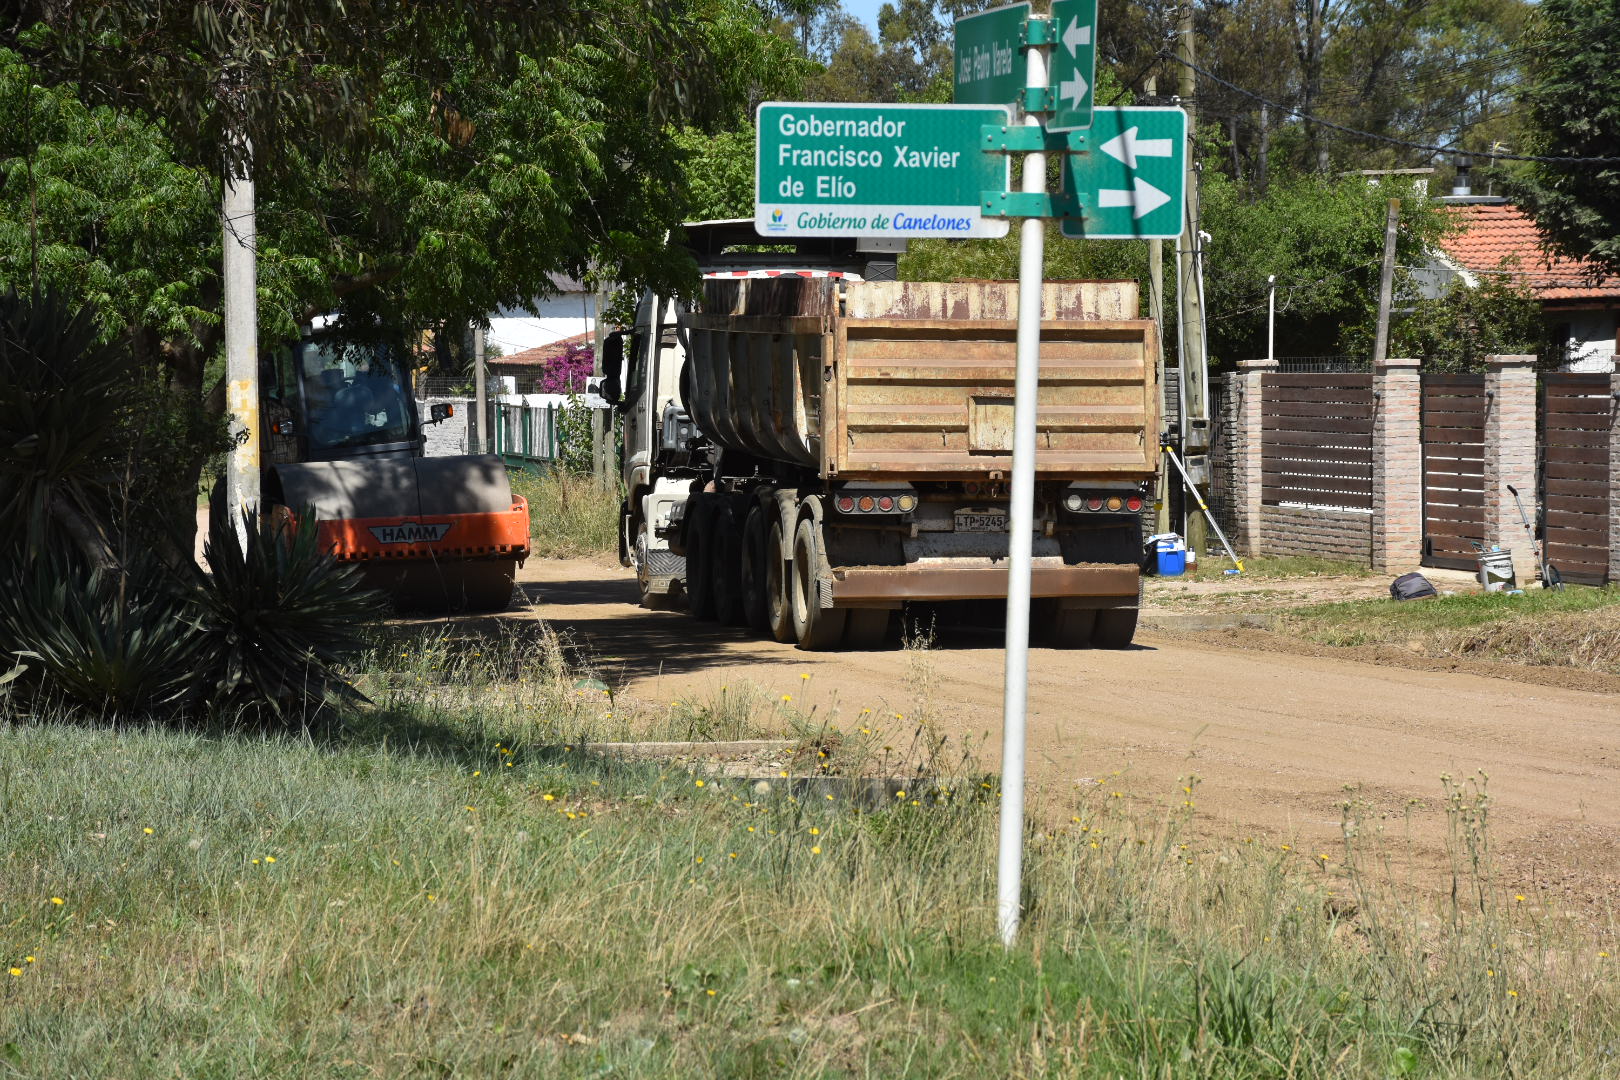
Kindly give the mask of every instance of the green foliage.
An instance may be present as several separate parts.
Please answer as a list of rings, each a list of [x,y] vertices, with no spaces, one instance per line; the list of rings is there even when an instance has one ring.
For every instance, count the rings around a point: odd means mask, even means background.
[[[709,220],[753,216],[755,195],[754,157],[756,136],[751,124],[737,130],[707,134],[692,128],[685,129],[676,136],[677,144],[685,156],[685,180],[689,194],[689,220]]]
[[[198,576],[193,604],[201,657],[198,667],[211,709],[235,712],[265,707],[283,718],[302,718],[331,698],[354,698],[357,692],[342,678],[341,667],[366,647],[365,629],[386,611],[382,596],[364,586],[357,569],[341,565],[320,546],[314,514],[303,514],[294,525],[281,517],[247,511],[244,517],[245,548],[229,515],[214,515],[204,551],[211,573]]]
[[[1439,298],[1416,298],[1409,301],[1409,309],[1391,321],[1388,350],[1390,356],[1422,358],[1424,370],[1436,372],[1483,372],[1486,357],[1495,354],[1539,354],[1543,366],[1555,368],[1563,361],[1568,343],[1551,341],[1540,302],[1528,286],[1505,274],[1481,275],[1478,286],[1471,288],[1458,280]],[[1375,328],[1369,323],[1347,329],[1345,340],[1351,353],[1370,355]]]
[[[1377,185],[1355,176],[1329,182],[1310,176],[1280,178],[1259,195],[1215,172],[1205,171],[1201,187],[1201,224],[1213,237],[1205,244],[1205,284],[1211,361],[1226,364],[1266,354],[1267,275],[1277,275],[1277,355],[1322,355],[1336,352],[1360,338],[1341,340],[1345,327],[1370,324],[1375,314],[1388,199],[1401,198],[1396,265],[1422,265],[1449,223],[1438,205],[1416,194],[1410,185],[1389,178]]]
[[[1545,0],[1537,6],[1527,79],[1519,86],[1519,101],[1527,108],[1525,148],[1529,153],[1552,156],[1620,156],[1620,37],[1615,31],[1620,9],[1612,0]],[[1559,251],[1572,258],[1591,260],[1606,274],[1620,274],[1620,165],[1572,165],[1538,162],[1510,175],[1508,181],[1525,208]]]

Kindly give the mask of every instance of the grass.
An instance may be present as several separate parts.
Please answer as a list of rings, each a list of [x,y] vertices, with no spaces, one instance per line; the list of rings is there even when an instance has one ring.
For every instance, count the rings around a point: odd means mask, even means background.
[[[1298,608],[1287,614],[1277,629],[1333,646],[1395,645],[1436,656],[1468,656],[1522,663],[1581,667],[1620,674],[1620,587],[1595,588],[1571,585],[1560,591],[1531,589],[1520,595],[1474,592],[1417,601],[1372,600],[1322,604]]]
[[[569,558],[617,552],[620,496],[616,485],[604,487],[592,476],[581,476],[561,471],[544,472],[516,469],[511,473],[513,493],[526,497],[529,504],[533,555],[544,558]]]
[[[561,645],[423,637],[384,646],[368,679],[379,707],[297,735],[94,726],[67,716],[9,717],[0,745],[0,1076],[1095,1077],[1614,1076],[1615,983],[1591,936],[1471,884],[1489,875],[1486,791],[1464,783],[1446,790],[1463,888],[1436,910],[1405,904],[1369,883],[1377,832],[1346,799],[1346,845],[1330,853],[1192,839],[1196,779],[1154,809],[1118,775],[1043,805],[1027,839],[1025,927],[1017,948],[1002,950],[993,920],[996,795],[993,781],[869,814],[830,803],[760,800],[750,787],[683,770],[604,761],[558,740],[606,723],[604,702],[652,727],[690,713],[602,692],[563,665]],[[710,709],[726,731],[842,727],[840,718],[785,712],[798,686]],[[913,684],[931,685],[925,641],[908,655]]]

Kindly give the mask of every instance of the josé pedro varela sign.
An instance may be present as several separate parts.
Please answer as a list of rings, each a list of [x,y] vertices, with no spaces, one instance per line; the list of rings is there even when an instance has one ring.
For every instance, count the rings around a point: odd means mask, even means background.
[[[757,119],[755,224],[760,236],[997,237],[1007,234],[1009,220],[981,215],[982,192],[1007,190],[1011,172],[1008,155],[981,152],[982,126],[1010,124],[1010,109],[1004,106],[920,105],[769,102],[760,106]]]

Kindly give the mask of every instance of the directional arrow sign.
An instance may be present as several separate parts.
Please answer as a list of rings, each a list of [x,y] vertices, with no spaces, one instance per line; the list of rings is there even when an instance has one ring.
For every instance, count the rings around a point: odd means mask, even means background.
[[[1010,124],[1008,105],[920,105],[768,102],[760,106],[757,117],[756,197],[755,225],[760,236],[997,237],[1008,233],[1008,219],[983,216],[982,194],[1009,189],[1010,155],[983,152],[983,126]]]
[[[1053,33],[1057,40],[1051,51],[1050,79],[1056,100],[1053,114],[1047,124],[1048,131],[1084,130],[1092,125],[1097,15],[1097,0],[1052,0],[1051,15]]]
[[[954,26],[955,86],[954,100],[960,104],[1011,104],[1018,98],[1026,82],[1026,63],[1022,50],[1024,29],[1030,15],[1031,4],[1022,2],[994,8],[956,21]]]
[[[1087,132],[1071,134],[1063,169],[1062,192],[1080,205],[1080,216],[1062,219],[1062,235],[1074,238],[1175,238],[1181,234],[1185,208],[1186,113],[1175,107],[1096,108],[1092,126]]]

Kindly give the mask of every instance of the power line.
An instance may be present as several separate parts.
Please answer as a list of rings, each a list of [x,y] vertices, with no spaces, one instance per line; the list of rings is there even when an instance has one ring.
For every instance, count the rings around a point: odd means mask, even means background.
[[[1229,81],[1167,51],[1158,54],[1163,58],[1185,65],[1202,77],[1207,78],[1238,93],[1307,122],[1313,123],[1354,136],[1394,145],[1441,154],[1460,153],[1497,160],[1523,161],[1550,164],[1580,165],[1585,164],[1620,165],[1620,157],[1602,156],[1565,156],[1561,157],[1496,153],[1486,154],[1459,150],[1456,146],[1440,146],[1414,142],[1353,128],[1306,113],[1299,109],[1272,100]]]

